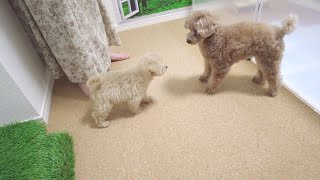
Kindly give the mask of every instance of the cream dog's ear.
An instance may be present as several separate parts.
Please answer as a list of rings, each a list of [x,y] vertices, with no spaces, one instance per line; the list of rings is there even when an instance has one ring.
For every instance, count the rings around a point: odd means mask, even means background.
[[[89,88],[92,89],[96,89],[100,87],[102,85],[103,81],[100,76],[96,75],[97,76],[93,76],[88,79],[87,83],[86,83]]]
[[[143,67],[152,74],[156,74],[160,73],[161,69],[159,67],[159,62],[163,61],[162,60],[162,58],[159,54],[151,52],[152,53],[147,53],[141,58],[140,65]]]
[[[152,62],[154,63],[149,64],[148,69],[151,74],[151,75],[156,76],[160,76],[165,73],[168,67],[165,65],[158,64],[157,62]]]
[[[201,37],[205,38],[211,36],[214,31],[215,26],[219,23],[216,21],[216,17],[213,16],[209,14],[204,14],[203,16],[199,18],[199,19],[195,24],[195,28],[197,32]]]
[[[156,63],[151,63],[149,64],[148,65],[148,69],[151,74],[159,74],[159,70],[160,72],[159,68]]]

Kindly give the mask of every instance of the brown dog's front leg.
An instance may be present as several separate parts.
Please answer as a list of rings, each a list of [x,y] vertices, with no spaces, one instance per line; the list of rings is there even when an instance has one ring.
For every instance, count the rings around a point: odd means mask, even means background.
[[[211,67],[209,63],[208,62],[204,62],[204,71],[202,75],[200,76],[199,80],[202,82],[207,82],[209,77],[211,73]]]
[[[230,68],[225,68],[221,69],[216,69],[212,72],[210,77],[208,81],[208,86],[206,90],[206,93],[211,94],[213,94],[218,86],[222,83],[221,82],[226,75],[229,71]]]

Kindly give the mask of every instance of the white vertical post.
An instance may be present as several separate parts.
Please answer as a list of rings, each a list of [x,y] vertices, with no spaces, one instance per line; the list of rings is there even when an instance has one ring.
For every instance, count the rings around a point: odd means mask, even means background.
[[[263,5],[263,0],[257,0],[257,2],[254,14],[254,22],[259,22],[260,21],[260,17]]]

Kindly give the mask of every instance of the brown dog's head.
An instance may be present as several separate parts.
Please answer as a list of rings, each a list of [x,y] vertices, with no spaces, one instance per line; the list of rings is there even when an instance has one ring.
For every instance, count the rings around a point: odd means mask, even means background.
[[[190,31],[187,35],[187,36],[186,40],[188,44],[196,44],[202,40],[210,36],[214,33],[215,29],[219,24],[219,22],[218,18],[207,11],[196,11],[192,13],[187,17],[184,27],[190,30]]]
[[[148,72],[153,76],[159,76],[165,73],[168,67],[167,65],[163,64],[162,63],[162,59],[158,54],[154,53],[146,53],[141,60],[140,65],[141,66],[142,66],[144,70]]]

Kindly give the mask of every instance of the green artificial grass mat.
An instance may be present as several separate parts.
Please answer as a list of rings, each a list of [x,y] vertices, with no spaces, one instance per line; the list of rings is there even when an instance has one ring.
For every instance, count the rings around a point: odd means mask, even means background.
[[[22,179],[43,180],[65,180],[74,179],[74,161],[73,144],[71,136],[66,133],[53,133],[47,134],[45,125],[39,121],[29,121],[1,127],[0,128],[0,180],[18,180]]]

